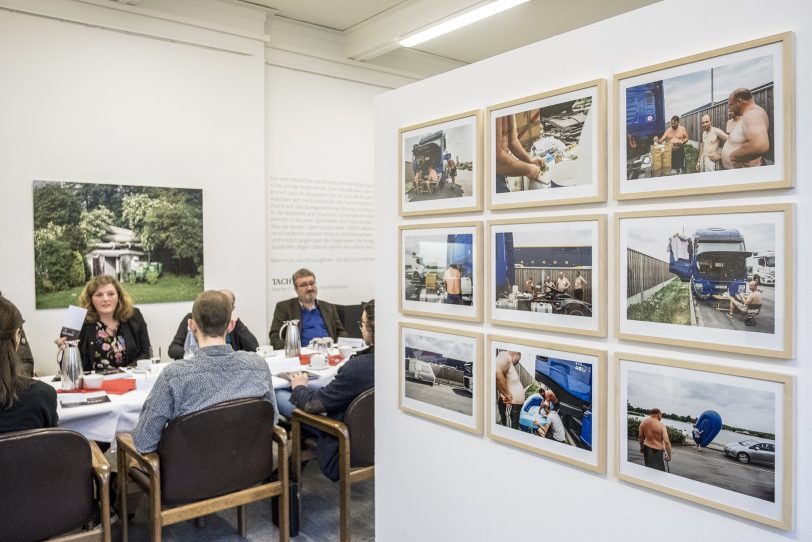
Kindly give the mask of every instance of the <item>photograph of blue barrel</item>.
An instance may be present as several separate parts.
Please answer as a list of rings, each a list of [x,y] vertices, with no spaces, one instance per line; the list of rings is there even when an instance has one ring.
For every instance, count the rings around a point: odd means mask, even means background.
[[[695,425],[699,432],[697,436],[694,432],[693,439],[700,447],[707,447],[719,433],[722,427],[722,419],[719,413],[714,410],[706,410],[700,414]]]

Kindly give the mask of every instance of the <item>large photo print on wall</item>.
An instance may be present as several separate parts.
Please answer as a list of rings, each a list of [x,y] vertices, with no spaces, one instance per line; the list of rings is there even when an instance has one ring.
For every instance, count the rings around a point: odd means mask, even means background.
[[[622,199],[791,187],[793,183],[792,153],[793,101],[793,34],[786,33],[619,74],[614,77],[615,115],[615,161],[614,181],[615,197]]]
[[[486,433],[490,438],[596,472],[605,472],[606,370],[606,353],[597,350],[489,335],[486,354],[488,361],[486,385],[488,391]]]
[[[400,216],[408,216],[458,212],[477,211],[482,209],[482,111],[476,110],[399,129],[399,184]]]
[[[616,397],[616,474],[621,479],[784,529],[790,529],[792,522],[792,380],[790,376],[625,354],[615,354],[615,380],[620,394]]]
[[[404,314],[441,317],[448,319],[482,322],[482,252],[481,223],[475,222],[400,226],[399,293],[400,311]]]
[[[605,262],[606,230],[606,218],[602,214],[544,219],[509,219],[489,222],[489,291],[488,304],[491,323],[604,337],[606,331],[606,266]]]
[[[620,338],[784,358],[792,357],[793,297],[791,225],[793,221],[791,204],[620,213],[616,215],[618,240],[617,334]]]
[[[399,402],[401,410],[441,423],[478,434],[482,433],[482,408],[483,404],[482,389],[482,334],[423,325],[400,323],[400,359]]]
[[[488,178],[489,207],[493,209],[513,208],[604,201],[606,197],[605,168],[605,80],[601,79],[495,105],[488,108]]]
[[[194,300],[203,287],[203,235],[202,190],[173,188],[46,181],[34,180],[33,185],[33,204],[36,307],[40,309],[63,308],[78,302],[78,296],[87,280],[98,275],[110,275],[116,278],[140,304],[185,301]]]

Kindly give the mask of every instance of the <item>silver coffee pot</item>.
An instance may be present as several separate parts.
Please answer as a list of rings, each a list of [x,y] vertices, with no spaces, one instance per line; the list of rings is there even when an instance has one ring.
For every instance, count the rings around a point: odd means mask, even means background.
[[[57,358],[57,361],[60,367],[61,381],[61,388],[65,391],[74,391],[82,388],[83,380],[83,369],[82,362],[78,347],[78,340],[67,341],[65,346],[60,347]]]
[[[283,326],[280,329],[279,336],[281,340],[283,337],[283,332],[287,329],[287,333],[284,338],[285,340],[285,357],[298,357],[301,353],[301,344],[300,331],[298,327],[299,320],[290,320],[284,322]]]

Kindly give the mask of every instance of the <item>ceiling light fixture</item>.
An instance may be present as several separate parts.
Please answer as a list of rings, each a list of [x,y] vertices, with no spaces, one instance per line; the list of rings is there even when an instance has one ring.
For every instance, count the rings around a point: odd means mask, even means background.
[[[524,3],[529,0],[497,0],[481,7],[465,13],[403,39],[398,43],[404,47],[412,47],[429,40],[473,23]]]

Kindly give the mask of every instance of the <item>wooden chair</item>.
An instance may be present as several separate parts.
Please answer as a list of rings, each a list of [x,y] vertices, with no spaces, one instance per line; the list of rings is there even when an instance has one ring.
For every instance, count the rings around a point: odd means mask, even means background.
[[[110,466],[97,445],[76,432],[58,428],[48,428],[8,433],[0,436],[0,539],[21,542],[48,539],[68,541],[111,541],[109,490]],[[98,503],[100,507],[101,525],[92,526]]]
[[[350,525],[351,484],[374,477],[374,387],[357,396],[348,407],[343,422],[320,415],[309,414],[299,409],[295,409],[292,416],[293,466],[292,478],[298,483],[298,492],[302,491],[302,478],[301,473],[303,456],[301,446],[301,425],[305,424],[336,437],[339,442],[339,481],[340,541],[349,542],[351,538]]]
[[[125,496],[128,479],[149,495],[151,527],[151,540],[161,541],[162,527],[238,506],[238,531],[243,538],[247,532],[245,504],[279,495],[279,541],[289,541],[287,432],[273,424],[274,407],[261,397],[228,401],[172,420],[163,431],[157,452],[142,454],[135,449],[131,434],[118,435],[118,494]],[[118,513],[122,519],[122,537],[125,542],[128,538],[126,498],[121,497]],[[275,442],[277,447],[278,480],[270,481],[274,469],[273,446]]]

